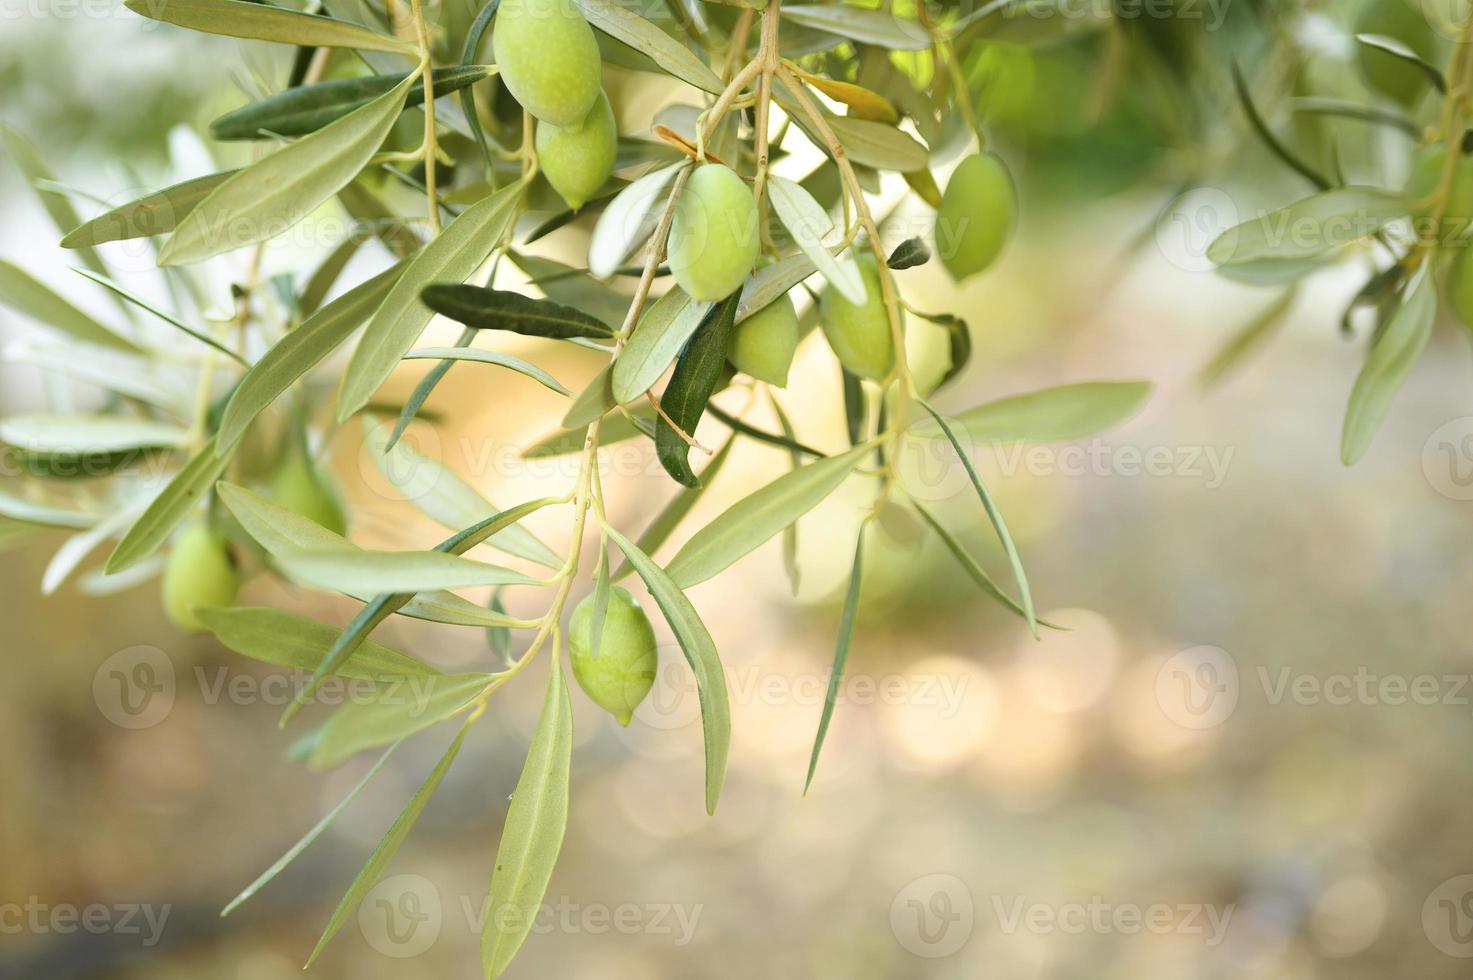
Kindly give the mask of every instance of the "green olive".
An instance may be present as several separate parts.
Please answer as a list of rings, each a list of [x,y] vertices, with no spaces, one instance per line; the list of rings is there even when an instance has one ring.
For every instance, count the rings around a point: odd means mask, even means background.
[[[1465,244],[1473,235],[1473,157],[1460,155],[1454,167],[1454,174],[1446,209],[1443,215],[1440,238],[1443,243]],[[1423,151],[1418,157],[1404,191],[1405,195],[1420,204],[1412,216],[1419,236],[1425,229],[1422,224],[1427,220],[1429,209],[1426,205],[1440,186],[1446,153],[1444,146],[1436,146]]]
[[[1454,311],[1466,326],[1473,327],[1473,248],[1463,248],[1454,258],[1449,268],[1447,287],[1448,299]]]
[[[723,165],[707,164],[699,167],[691,174],[677,201],[669,242],[669,265],[676,282],[695,300],[715,301],[724,299],[740,287],[755,264],[758,252],[758,212],[751,190],[735,172]]]
[[[500,77],[517,102],[540,121],[568,128],[578,127],[587,118],[601,91],[601,60],[595,36],[573,0],[502,0],[496,15],[492,45]]]
[[[653,685],[658,664],[654,632],[649,620],[635,599],[623,587],[610,587],[607,610],[598,652],[591,650],[594,596],[590,595],[580,602],[572,614],[569,632],[570,658],[576,680],[587,695],[625,726],[631,721],[633,712],[644,699]]]
[[[960,282],[987,269],[1000,254],[1011,233],[1016,219],[1017,205],[1016,191],[1009,171],[1001,159],[989,152],[968,156],[957,166],[946,187],[935,221],[935,240],[938,256],[954,280]]]
[[[303,453],[293,451],[280,465],[272,477],[270,485],[270,497],[281,506],[310,519],[336,534],[342,535],[346,528],[346,518],[341,502],[326,479]]]
[[[1386,36],[1403,43],[1424,59],[1436,57],[1437,38],[1421,11],[1407,0],[1368,0],[1363,5],[1356,20],[1354,33]],[[1356,55],[1361,74],[1371,88],[1407,106],[1414,105],[1429,88],[1429,80],[1417,67],[1394,55],[1357,42]]]
[[[885,378],[895,366],[894,341],[881,292],[878,268],[873,257],[865,256],[856,261],[865,284],[867,295],[864,304],[852,304],[830,283],[820,296],[820,319],[825,336],[839,361],[847,370],[860,377],[878,381]]]
[[[171,622],[182,630],[189,632],[203,632],[206,628],[193,611],[200,607],[233,605],[239,590],[240,578],[229,550],[226,538],[203,521],[188,526],[178,534],[169,553],[163,576],[162,586],[164,611]]]
[[[569,129],[546,122],[539,122],[536,129],[535,146],[541,171],[552,186],[575,212],[579,210],[602,186],[611,174],[618,151],[616,122],[606,94],[600,91],[598,98],[586,118],[577,129]]]
[[[731,337],[728,354],[729,360],[740,371],[756,379],[780,387],[786,387],[790,367],[801,335],[797,315],[792,299],[785,294],[736,325]]]

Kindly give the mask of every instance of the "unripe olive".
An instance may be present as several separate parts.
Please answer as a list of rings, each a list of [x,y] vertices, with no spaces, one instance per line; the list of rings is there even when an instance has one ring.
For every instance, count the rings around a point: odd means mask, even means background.
[[[1419,8],[1407,0],[1365,0],[1356,20],[1354,33],[1387,36],[1403,43],[1424,59],[1434,58],[1437,46],[1436,36]],[[1357,42],[1356,55],[1361,74],[1370,87],[1408,107],[1417,101],[1429,88],[1428,79],[1417,67],[1389,53]]]
[[[595,597],[591,595],[582,600],[572,614],[569,632],[570,657],[575,677],[584,692],[625,726],[629,725],[633,712],[652,688],[658,664],[654,632],[649,620],[635,599],[624,588],[613,586],[610,590],[599,650],[592,650],[592,625]]]
[[[893,338],[881,291],[878,268],[873,257],[865,256],[856,261],[866,287],[866,301],[859,305],[851,303],[830,283],[820,296],[820,318],[825,337],[841,364],[852,373],[863,378],[880,380],[886,377],[894,367],[895,357]]]
[[[1473,157],[1459,154],[1447,203],[1442,219],[1439,238],[1445,244],[1464,244],[1473,236]],[[1419,235],[1426,230],[1423,226],[1428,217],[1429,207],[1424,205],[1440,186],[1446,151],[1442,145],[1424,150],[1417,158],[1411,175],[1404,190],[1406,196],[1420,205],[1412,215]]]
[[[346,528],[346,519],[340,500],[324,477],[304,454],[292,451],[272,476],[270,487],[270,497],[281,506],[310,519],[336,534],[342,535]]]
[[[1449,302],[1455,312],[1465,325],[1473,327],[1473,248],[1465,248],[1458,252],[1449,268],[1447,290]]]
[[[690,176],[677,201],[670,234],[668,255],[671,272],[682,289],[696,300],[715,301],[723,299],[740,287],[755,264],[759,247],[757,207],[751,191],[737,174],[722,164],[707,164],[698,167]]]
[[[535,145],[541,170],[549,182],[573,210],[578,210],[599,190],[611,174],[618,152],[616,122],[606,94],[600,91],[598,98],[580,128],[570,129],[540,121],[536,128]]]
[[[167,559],[162,582],[163,606],[168,619],[180,629],[189,632],[203,632],[206,628],[193,612],[197,607],[230,606],[235,602],[240,587],[240,577],[229,552],[226,538],[203,521],[188,526],[177,535]]]
[[[493,54],[502,80],[517,102],[540,121],[570,128],[580,126],[601,93],[601,61],[596,38],[573,0],[502,0],[496,15],[493,37]]]
[[[786,387],[789,370],[801,335],[797,315],[791,297],[785,294],[736,325],[730,340],[728,358],[737,369],[756,379],[780,387]]]
[[[980,153],[965,158],[954,171],[945,189],[935,224],[935,239],[938,256],[953,278],[959,282],[985,270],[996,260],[1010,236],[1016,219],[1017,201],[1015,188],[1010,174],[1002,160],[991,153]]]

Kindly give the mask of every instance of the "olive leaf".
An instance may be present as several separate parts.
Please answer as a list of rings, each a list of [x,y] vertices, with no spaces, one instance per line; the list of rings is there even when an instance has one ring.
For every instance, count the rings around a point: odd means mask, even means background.
[[[825,209],[801,186],[780,176],[771,175],[768,185],[768,195],[777,216],[804,254],[845,299],[856,305],[864,304],[867,294],[866,286],[854,261],[836,258],[823,243],[823,237],[832,227],[833,223]]]
[[[655,384],[716,305],[708,301],[694,301],[678,287],[673,287],[645,310],[624,349],[614,362],[612,376],[612,393],[617,404],[633,401]]]
[[[631,411],[629,415],[617,414],[606,418],[600,425],[595,445],[603,447],[643,435],[649,438],[654,437],[653,409],[645,405]],[[580,426],[559,430],[539,440],[522,451],[523,458],[528,459],[550,458],[580,451],[585,445],[587,424]]]
[[[229,170],[187,180],[135,200],[106,212],[71,230],[60,242],[63,248],[76,249],[109,242],[128,240],[171,232],[215,189],[240,171]]]
[[[782,555],[785,572],[789,580],[791,592],[795,597],[798,593],[801,585],[801,569],[798,562],[798,526],[795,521],[782,531]],[[787,414],[775,397],[769,392],[771,403],[784,437],[796,445],[796,432]],[[792,469],[796,471],[803,463],[802,456],[798,448],[790,448],[789,453]]]
[[[234,652],[261,662],[309,672],[319,664],[339,633],[338,628],[302,615],[269,607],[205,607],[195,611],[198,617],[223,645]],[[411,656],[370,640],[365,642],[339,671],[345,677],[390,683],[409,677],[432,677],[441,674],[438,670]]]
[[[590,274],[602,280],[610,277],[627,261],[638,245],[652,234],[657,224],[656,206],[666,188],[689,163],[682,161],[640,177],[613,198],[598,219],[590,240],[587,261]]]
[[[106,277],[84,269],[73,267],[73,271],[102,286],[123,300],[147,312],[198,341],[226,355],[244,367],[248,364],[238,353],[206,334],[189,326]]]
[[[486,689],[493,677],[489,673],[473,672],[464,674],[400,678],[378,686],[371,696],[351,700],[336,710],[315,736],[307,759],[313,769],[334,768],[361,751],[396,742],[425,730],[469,708]]]
[[[537,580],[517,571],[436,551],[345,551],[335,549],[321,552],[299,551],[281,555],[277,562],[289,578],[314,587],[350,594],[412,593],[486,585],[535,584]]]
[[[724,672],[713,640],[690,601],[665,571],[655,564],[652,559],[613,527],[604,524],[604,530],[624,554],[646,585],[676,636],[696,678],[703,725],[706,770],[705,799],[708,814],[714,814],[724,781],[730,742],[730,711]]]
[[[145,17],[201,32],[247,39],[271,41],[307,47],[340,47],[418,56],[418,49],[407,42],[346,22],[327,17],[305,14],[275,6],[237,0],[126,0],[125,7]]]
[[[863,558],[863,543],[867,522],[861,524],[857,537],[851,571],[842,611],[833,664],[831,668],[820,719],[811,754],[804,786],[805,795],[811,786],[820,754],[830,723],[852,642],[861,587]]]
[[[1088,382],[1065,385],[1000,399],[962,412],[952,419],[974,442],[1001,442],[1022,441],[1043,442],[1072,441],[1100,433],[1126,421],[1139,410],[1152,390],[1149,382]],[[910,434],[920,438],[937,438],[942,435],[941,426],[923,420],[910,428]]]
[[[569,339],[578,337],[611,338],[615,332],[600,320],[578,310],[549,300],[535,299],[514,292],[464,284],[432,284],[421,291],[422,302],[433,311],[477,330],[503,330],[525,335],[555,339]]]
[[[736,313],[736,322],[741,322],[772,303],[817,271],[813,262],[807,255],[800,253],[779,260],[757,271],[744,283]]]
[[[782,436],[759,428],[731,415],[716,405],[708,404],[707,413],[735,432],[766,444],[788,449],[791,454],[799,454],[811,456],[815,458],[826,458],[828,454],[799,442],[792,434],[790,425]]]
[[[798,76],[826,96],[847,106],[854,117],[890,124],[899,123],[900,116],[894,105],[880,94],[855,83],[823,77],[806,71],[796,66],[790,66]],[[784,13],[788,13],[790,8],[784,8]]]
[[[388,748],[345,797],[275,862],[245,888],[221,910],[220,917],[225,917],[256,894],[307,849],[347,808],[381,769],[398,746],[397,742]]]
[[[1417,68],[1438,92],[1447,94],[1447,82],[1441,70],[1427,62],[1409,46],[1396,38],[1377,34],[1360,33],[1355,35],[1355,40],[1366,47],[1386,53]]]
[[[851,446],[857,445],[863,437],[865,427],[868,405],[863,386],[858,376],[841,366],[841,386],[847,438]]]
[[[49,341],[26,337],[5,346],[3,357],[7,363],[30,365],[58,375],[72,378],[155,406],[176,417],[187,417],[192,407],[194,395],[188,383],[177,374],[147,358],[118,349],[67,340]]]
[[[918,22],[897,17],[879,10],[841,3],[830,5],[783,5],[782,11],[783,18],[805,26],[825,31],[853,41],[901,51],[920,51],[929,48],[933,42],[927,30]]]
[[[474,63],[482,46],[484,35],[499,5],[499,0],[487,0],[467,30],[462,47],[460,62],[462,66],[469,66]],[[480,150],[482,159],[488,172],[494,167],[494,160],[488,140],[481,124],[472,88],[462,88],[459,97],[466,122]]]
[[[474,714],[465,722],[448,749],[389,829],[357,876],[332,914],[316,946],[308,958],[305,967],[310,967],[377,881],[412,829],[457,756],[466,735],[475,719]]]
[[[182,446],[188,435],[188,431],[173,424],[123,416],[86,415],[22,414],[0,419],[0,441],[15,447],[37,453],[84,455],[152,448],[172,448]]]
[[[533,379],[556,393],[571,397],[573,393],[545,370],[521,358],[495,351],[468,347],[435,347],[411,351],[404,356],[404,360],[428,359],[471,362],[503,367]]]
[[[678,483],[694,487],[699,482],[688,464],[689,447],[681,433],[693,435],[726,364],[729,334],[734,324],[739,292],[726,299],[709,315],[702,328],[698,330],[680,357],[660,401],[663,412],[656,424],[656,450],[663,467]]]
[[[584,427],[612,410],[618,403],[613,394],[612,383],[613,364],[606,364],[577,396],[565,414],[562,423],[566,429],[576,429]]]
[[[98,514],[74,509],[59,502],[21,498],[0,489],[0,517],[36,526],[62,528],[87,528],[95,526],[101,518]]]
[[[711,578],[770,539],[812,509],[835,490],[854,470],[873,447],[865,443],[842,454],[813,462],[785,474],[755,492],[744,497],[692,536],[669,563],[666,571],[677,586],[687,588]]]
[[[669,74],[713,95],[719,95],[725,87],[721,79],[686,47],[646,19],[611,0],[574,0],[592,26],[646,55]]]
[[[54,183],[54,175],[28,140],[15,130],[0,123],[0,135],[12,161],[35,191],[40,202],[55,226],[63,235],[80,225],[80,218],[67,197],[61,194],[42,190],[42,184]],[[83,264],[98,274],[106,274],[108,270],[98,253],[92,247],[82,247],[79,251]]]
[[[1210,244],[1206,254],[1215,264],[1234,265],[1262,259],[1310,259],[1375,233],[1383,226],[1410,213],[1414,203],[1403,194],[1376,187],[1348,186],[1331,189],[1228,229]]]
[[[421,290],[433,282],[464,281],[484,262],[510,222],[524,185],[519,181],[491,195],[460,214],[414,258],[376,312],[349,363],[338,398],[338,418],[341,422],[363,408],[412,346],[434,314],[420,299]]]
[[[229,454],[222,456],[217,453],[213,437],[200,450],[168,483],[123,537],[105,563],[105,572],[110,575],[126,570],[152,555],[161,545],[172,529],[187,516],[218,478],[229,460]]]
[[[901,242],[892,252],[887,260],[887,265],[894,270],[903,270],[922,265],[929,261],[931,254],[930,250],[923,239],[915,237]]]
[[[220,116],[210,123],[210,135],[215,139],[224,141],[303,136],[317,131],[347,114],[390,92],[410,78],[410,72],[338,79],[290,88]],[[437,99],[489,77],[492,70],[483,64],[434,69],[433,88]],[[404,103],[405,109],[423,105],[424,90],[422,84],[411,86]]]
[[[1351,392],[1342,430],[1341,459],[1347,467],[1359,460],[1365,453],[1408,372],[1424,350],[1431,334],[1436,314],[1436,294],[1432,275],[1424,268],[1410,286],[1401,304],[1391,316],[1384,330],[1372,345]]]
[[[401,111],[415,76],[411,74],[386,94],[238,172],[219,185],[183,219],[160,251],[160,265],[175,265],[196,262],[233,249],[274,238],[297,223],[351,182],[382,144]],[[239,5],[249,9],[276,10],[235,0],[208,0],[212,3]],[[171,6],[180,0],[161,0]]]
[[[911,503],[924,520],[938,535],[944,544],[971,579],[986,593],[1022,618],[1027,619],[1027,612],[1021,605],[998,586],[985,570],[954,535],[928,510],[918,501],[912,499]],[[1037,618],[1038,624],[1060,631],[1065,628],[1042,618]]]
[[[721,471],[727,460],[735,443],[735,438],[729,438],[716,453],[700,474],[700,483],[694,487],[682,487],[651,522],[635,544],[648,555],[658,550],[689,513],[706,489]],[[615,580],[623,578],[633,567],[626,561],[614,576]]]
[[[553,260],[512,250],[508,256],[531,279],[530,283],[552,301],[575,308],[595,317],[613,329],[621,325],[630,302],[629,297],[616,291],[584,271]]]
[[[217,446],[226,453],[238,443],[253,420],[282,394],[342,343],[365,321],[382,302],[404,271],[404,263],[400,263],[367,280],[321,308],[284,336],[254,364],[242,378],[231,397],[220,423]]]
[[[133,353],[142,353],[142,348],[130,340],[121,336],[78,309],[53,291],[10,262],[0,260],[0,301],[30,319],[83,341]]]
[[[554,659],[549,666],[548,685],[539,720],[520,776],[515,787],[497,851],[495,867],[484,908],[481,947],[482,974],[488,978],[500,976],[518,952],[536,919],[566,833],[573,730],[571,708],[560,662]]]

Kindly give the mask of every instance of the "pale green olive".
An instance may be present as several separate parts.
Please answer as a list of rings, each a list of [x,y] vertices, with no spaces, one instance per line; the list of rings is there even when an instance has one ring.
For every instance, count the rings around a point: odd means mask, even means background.
[[[1001,159],[989,152],[968,156],[957,166],[948,183],[936,216],[934,237],[938,256],[953,278],[960,282],[985,270],[996,260],[1011,234],[1016,219],[1017,205],[1016,191],[1010,173]]]
[[[840,363],[848,370],[859,377],[877,381],[886,377],[894,367],[895,359],[894,341],[881,290],[878,268],[873,257],[865,256],[856,261],[867,292],[865,303],[858,305],[851,303],[830,283],[820,296],[820,318],[824,334]]]
[[[730,340],[728,358],[738,370],[758,380],[780,387],[786,387],[790,367],[800,338],[798,319],[791,297],[784,295],[735,325]]]
[[[271,478],[269,495],[278,505],[312,520],[335,534],[343,534],[346,528],[346,518],[341,502],[326,478],[303,453],[292,451],[279,466]]]
[[[203,632],[206,628],[195,614],[195,608],[234,605],[240,586],[240,577],[229,551],[227,539],[204,522],[196,522],[183,529],[176,537],[168,556],[162,580],[163,608],[169,620],[180,629],[189,632]]]
[[[690,176],[677,201],[669,240],[668,261],[674,278],[684,291],[696,300],[715,301],[724,299],[741,286],[756,262],[758,251],[758,212],[751,190],[734,171],[720,164],[707,164],[698,167]]]
[[[495,19],[492,47],[500,78],[517,102],[540,121],[571,128],[581,125],[601,93],[601,60],[595,36],[573,0],[502,0]]]
[[[1389,37],[1407,46],[1424,59],[1434,58],[1438,47],[1436,36],[1416,3],[1408,0],[1365,0],[1356,19],[1354,33]],[[1392,54],[1361,43],[1356,43],[1356,58],[1362,76],[1371,88],[1407,106],[1414,104],[1430,89],[1428,78],[1419,68]]]
[[[575,129],[569,129],[546,122],[539,122],[536,129],[535,146],[541,171],[552,186],[573,210],[578,210],[599,190],[611,174],[618,153],[617,130],[611,106],[605,94],[601,91],[586,119]]]
[[[592,626],[595,598],[592,594],[581,601],[571,616],[568,638],[571,664],[578,684],[591,699],[613,715],[621,725],[628,726],[634,711],[646,696],[653,685],[658,664],[654,632],[649,620],[637,601],[624,588],[612,586],[598,651],[592,649]]]

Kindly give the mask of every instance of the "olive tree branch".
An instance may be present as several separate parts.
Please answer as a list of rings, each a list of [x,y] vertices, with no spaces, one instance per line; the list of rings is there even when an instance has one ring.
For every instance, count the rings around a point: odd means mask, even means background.
[[[424,93],[424,107],[425,127],[422,149],[430,230],[433,236],[440,232],[439,208],[436,187],[437,140],[430,39],[427,26],[423,16],[421,0],[411,0],[412,17],[421,51],[421,68]]]

